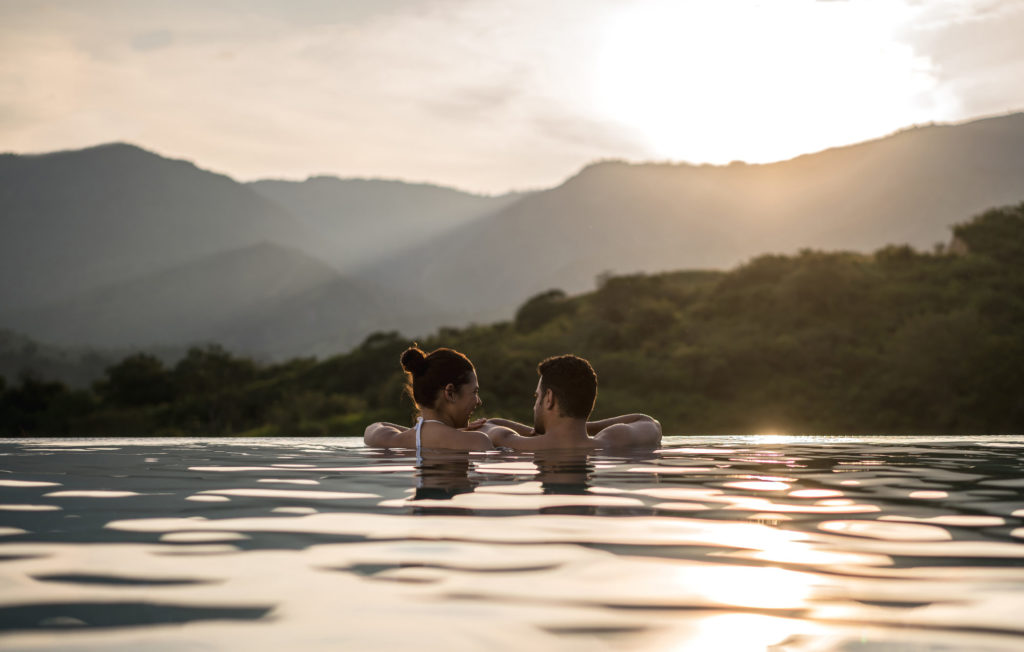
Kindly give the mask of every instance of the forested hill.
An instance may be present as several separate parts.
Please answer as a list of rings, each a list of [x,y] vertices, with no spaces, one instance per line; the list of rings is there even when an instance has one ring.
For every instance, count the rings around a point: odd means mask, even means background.
[[[514,321],[440,331],[419,340],[426,349],[447,345],[467,353],[478,367],[485,415],[529,419],[538,360],[570,351],[591,359],[601,378],[596,417],[640,410],[660,418],[669,435],[774,432],[796,433],[967,434],[1024,432],[1024,204],[987,212],[955,228],[955,248],[925,253],[894,245],[869,254],[805,251],[793,256],[765,255],[729,272],[686,271],[609,278],[593,293],[570,297],[556,290],[537,296],[520,307]],[[333,434],[356,435],[373,420],[408,421],[411,407],[401,395],[398,355],[415,334],[376,333],[351,352],[319,362],[301,358],[283,364],[261,365],[216,347],[195,349],[170,368],[144,353],[121,360],[89,391],[71,391],[59,383],[27,378],[0,388],[0,433],[7,435]]]
[[[0,328],[0,378],[5,378],[9,381],[16,380],[22,375],[31,374],[52,380],[59,380],[74,388],[87,387],[94,381],[104,375],[104,370],[117,362],[129,352],[124,351],[120,354],[83,349],[68,349],[42,344],[21,334]],[[181,351],[174,358],[180,357]]]

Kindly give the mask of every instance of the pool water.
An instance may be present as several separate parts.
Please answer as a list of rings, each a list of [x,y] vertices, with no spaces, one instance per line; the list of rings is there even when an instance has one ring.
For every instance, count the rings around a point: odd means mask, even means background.
[[[1024,650],[1024,437],[751,437],[667,437],[661,450],[634,455],[481,453],[424,455],[367,449],[357,439],[25,439],[0,441],[0,648],[7,650],[700,650],[886,650]]]

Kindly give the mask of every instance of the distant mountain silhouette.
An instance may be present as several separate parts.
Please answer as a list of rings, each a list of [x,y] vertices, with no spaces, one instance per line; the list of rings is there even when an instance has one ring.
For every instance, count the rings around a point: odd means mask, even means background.
[[[183,161],[167,159],[131,145],[117,143],[75,151],[38,155],[0,155],[0,327],[13,328],[54,346],[174,348],[213,340],[249,354],[275,357],[336,352],[357,343],[370,329],[391,327],[405,315],[423,313],[425,304],[411,295],[369,282],[354,282],[305,252],[316,250],[344,264],[347,252],[365,255],[410,243],[515,199],[482,197],[438,187],[390,182],[317,178],[304,183],[266,181],[246,185]],[[302,211],[298,218],[273,197]]]
[[[217,252],[266,241],[289,244],[309,239],[302,224],[279,206],[227,177],[202,170],[187,162],[167,159],[128,144],[112,144],[81,150],[30,156],[0,154],[0,317],[15,309],[41,305]]]
[[[507,318],[529,296],[554,287],[574,293],[589,288],[600,273],[729,267],[762,253],[812,248],[868,251],[895,242],[926,248],[949,239],[949,225],[986,208],[1024,201],[1024,113],[954,125],[912,128],[877,140],[764,165],[593,164],[556,188],[531,194],[484,197],[430,185],[318,177],[302,182],[263,181],[246,184],[123,143],[42,155],[0,155],[0,328],[12,328],[47,344],[104,347],[178,347],[210,340],[254,356],[326,355],[346,349],[373,330],[394,329],[411,336],[426,334],[440,326]]]
[[[907,243],[920,248],[949,240],[951,224],[988,207],[1016,203],[1024,199],[1024,113],[954,125],[917,127],[877,140],[764,165],[733,164],[726,166],[605,162],[589,166],[557,188],[527,196],[492,217],[447,232],[417,246],[426,255],[399,254],[367,267],[362,273],[385,284],[402,282],[465,319],[505,319],[529,296],[553,287],[573,292],[592,287],[596,276],[607,269],[618,273],[689,268],[727,268],[759,254],[813,248],[869,251],[890,243]]]
[[[314,236],[299,246],[343,271],[358,267],[418,243],[447,229],[460,227],[512,204],[523,195],[514,193],[493,197],[476,195],[434,185],[372,179],[344,179],[322,176],[299,182],[272,180],[252,182],[246,185],[284,208],[306,223],[306,232]]]
[[[309,348],[322,340],[333,342],[340,350],[356,344],[386,311],[375,293],[351,283],[327,265],[295,250],[267,242],[240,249],[219,253],[175,267],[82,293],[75,298],[17,314],[8,320],[13,327],[43,341],[65,346],[87,344],[98,347],[112,348],[216,342],[243,353],[274,357],[310,353]]]

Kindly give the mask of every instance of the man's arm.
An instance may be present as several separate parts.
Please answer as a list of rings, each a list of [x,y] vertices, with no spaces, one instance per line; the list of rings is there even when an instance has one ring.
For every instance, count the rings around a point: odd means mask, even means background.
[[[485,422],[491,425],[504,427],[509,429],[521,436],[532,436],[536,434],[532,427],[510,420],[498,418],[490,418]]]
[[[654,419],[647,415],[637,413],[635,414],[630,414],[587,423],[587,434],[592,436],[597,434],[609,426],[620,424],[630,424],[640,422],[648,422],[659,423]]]
[[[638,414],[632,414],[587,424],[588,434],[595,431],[595,440],[610,448],[655,448],[660,445],[662,434],[661,424],[656,420],[646,415]],[[590,430],[593,425],[595,430]]]

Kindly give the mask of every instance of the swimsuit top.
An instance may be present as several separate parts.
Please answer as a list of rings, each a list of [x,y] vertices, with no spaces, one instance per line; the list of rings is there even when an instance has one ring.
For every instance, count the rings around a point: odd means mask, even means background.
[[[437,420],[425,420],[421,417],[418,417],[415,427],[415,437],[417,456],[419,456],[422,447],[421,438],[421,428],[424,423],[431,422],[444,424],[444,422]]]
[[[423,461],[421,452],[422,448],[421,435],[421,430],[423,423],[429,422],[440,423],[445,423],[437,420],[425,420],[421,417],[418,417],[415,427],[416,456],[417,460],[417,468],[420,470],[417,475],[417,487],[422,487],[423,480],[422,475]]]

